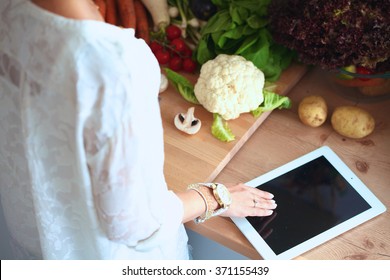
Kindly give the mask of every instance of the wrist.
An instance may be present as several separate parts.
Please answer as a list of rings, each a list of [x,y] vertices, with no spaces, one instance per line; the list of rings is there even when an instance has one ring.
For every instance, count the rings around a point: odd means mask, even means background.
[[[212,217],[220,214],[228,209],[232,201],[230,193],[224,185],[216,183],[197,183],[195,184],[190,184],[188,187],[189,190],[193,190],[197,192],[202,198],[205,204],[205,212],[194,220],[196,223],[200,223]]]

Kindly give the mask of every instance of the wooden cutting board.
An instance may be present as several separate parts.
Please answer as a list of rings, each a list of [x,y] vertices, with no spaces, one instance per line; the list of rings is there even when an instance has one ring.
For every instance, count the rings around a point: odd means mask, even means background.
[[[229,126],[236,137],[234,141],[227,143],[214,138],[211,133],[211,127],[213,119],[212,113],[209,112],[200,105],[195,105],[185,101],[179,93],[170,85],[165,92],[160,94],[160,104],[164,130],[165,158],[165,164],[164,169],[167,183],[170,189],[177,191],[183,190],[188,184],[198,182],[212,182],[219,173],[239,150],[254,132],[268,116],[271,112],[264,113],[256,119],[251,113],[241,114],[239,118],[229,121]],[[294,64],[287,68],[283,73],[277,83],[277,87],[275,91],[279,94],[286,95],[298,82],[306,72],[307,68],[301,65]],[[194,115],[201,120],[202,124],[200,131],[194,135],[189,135],[178,130],[174,125],[174,118],[176,114],[187,112],[187,109],[192,106],[196,108]],[[187,76],[195,84],[197,75]]]

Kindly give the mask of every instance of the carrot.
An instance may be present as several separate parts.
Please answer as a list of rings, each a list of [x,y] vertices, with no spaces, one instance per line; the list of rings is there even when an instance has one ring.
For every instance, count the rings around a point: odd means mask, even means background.
[[[98,8],[99,11],[103,18],[104,20],[106,16],[106,0],[94,0],[94,2]]]
[[[136,19],[136,37],[143,39],[148,45],[150,42],[149,24],[148,19],[148,15],[146,11],[146,9],[143,3],[139,0],[134,0],[134,4]]]
[[[105,21],[110,24],[117,25],[118,20],[117,15],[117,13],[116,0],[106,0],[106,6]]]
[[[136,28],[136,17],[134,5],[134,0],[117,0],[119,16],[120,16],[122,26],[125,28]]]

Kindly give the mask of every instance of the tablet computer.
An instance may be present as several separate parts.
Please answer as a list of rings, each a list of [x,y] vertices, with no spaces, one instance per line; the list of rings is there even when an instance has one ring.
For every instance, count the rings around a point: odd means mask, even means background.
[[[361,224],[386,211],[386,208],[368,188],[329,147],[323,146],[288,163],[250,181],[247,185],[271,192],[278,206],[271,216],[265,217],[232,218],[233,221],[264,259],[291,259]]]

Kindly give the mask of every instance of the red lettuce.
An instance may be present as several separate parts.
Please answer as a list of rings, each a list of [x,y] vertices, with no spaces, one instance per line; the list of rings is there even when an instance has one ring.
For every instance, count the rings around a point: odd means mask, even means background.
[[[306,64],[320,66],[325,69],[334,69],[351,65],[359,65],[376,72],[385,72],[390,70],[390,0],[385,0],[272,0],[269,6],[268,14],[269,18],[269,28],[275,41],[295,51],[300,61]]]

